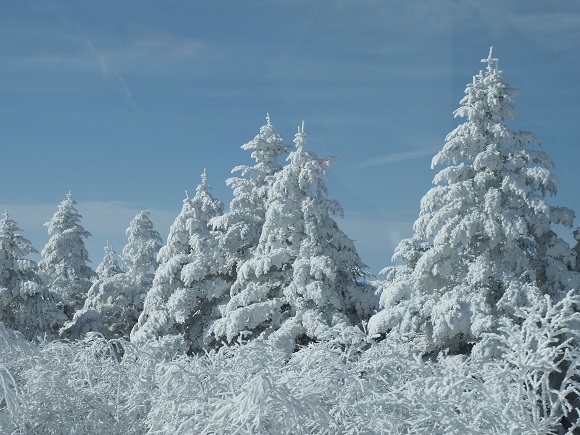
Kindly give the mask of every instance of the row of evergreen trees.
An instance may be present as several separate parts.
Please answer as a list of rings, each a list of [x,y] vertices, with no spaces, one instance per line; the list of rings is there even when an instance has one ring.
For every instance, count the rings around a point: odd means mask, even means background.
[[[340,204],[328,198],[324,178],[330,159],[320,159],[308,148],[304,124],[298,129],[291,149],[276,132],[269,117],[257,136],[241,148],[249,150],[256,164],[232,169],[240,175],[226,180],[234,193],[228,211],[211,193],[205,172],[193,198],[187,196],[163,246],[145,211],[138,214],[127,229],[128,242],[121,254],[125,268],[120,268],[109,246],[95,274],[88,265],[83,239],[89,236],[69,194],[47,226],[51,235],[38,265],[24,258],[34,250],[6,213],[0,225],[0,322],[31,337],[41,333],[55,333],[76,338],[89,331],[99,331],[107,337],[125,336],[138,343],[170,336],[182,341],[190,352],[237,340],[261,337],[289,351],[299,344],[328,338],[336,329],[367,324],[370,336],[401,340],[422,353],[444,349],[462,353],[507,322],[519,323],[522,308],[544,311],[580,287],[580,240],[574,248],[554,232],[554,223],[572,228],[574,212],[566,208],[550,206],[546,195],[555,195],[557,182],[551,171],[554,162],[540,149],[540,140],[529,132],[512,131],[504,122],[515,115],[513,103],[514,89],[507,84],[490,49],[486,70],[473,77],[454,115],[467,119],[447,136],[443,149],[433,158],[433,166],[444,165],[433,181],[435,185],[422,199],[420,215],[414,226],[414,235],[398,244],[394,257],[401,264],[386,269],[387,279],[379,286],[380,302],[367,280],[368,274],[351,240],[340,229],[333,217],[342,215]]]
[[[198,350],[243,338],[266,337],[285,349],[293,349],[298,342],[322,339],[333,326],[357,324],[371,315],[377,302],[371,287],[365,281],[365,268],[352,242],[339,228],[332,216],[343,214],[339,204],[327,198],[323,177],[330,161],[321,159],[308,149],[303,124],[296,135],[292,152],[275,130],[268,115],[267,123],[253,140],[241,147],[251,153],[256,165],[233,168],[240,176],[226,180],[233,190],[233,198],[226,213],[221,202],[212,196],[205,172],[193,198],[187,196],[163,246],[146,212],[139,213],[127,229],[128,243],[120,254],[125,266],[120,268],[111,247],[105,247],[105,255],[95,272],[89,266],[84,241],[91,234],[81,226],[81,218],[69,193],[47,225],[52,236],[42,252],[39,265],[23,257],[36,250],[18,232],[16,224],[6,215],[1,229],[3,254],[12,261],[3,261],[3,268],[9,276],[3,285],[2,322],[30,337],[47,332],[75,339],[93,330],[110,337],[126,336],[139,343],[164,336],[182,336],[188,350]],[[25,298],[25,288],[33,282],[37,285],[34,297]],[[37,324],[29,319],[43,319],[47,324]],[[277,162],[283,158],[289,162],[283,167]],[[19,319],[9,317],[24,310]],[[23,245],[18,251],[13,248],[14,244]],[[31,315],[33,304],[37,314]]]
[[[41,253],[41,261],[37,263],[25,257],[29,254],[38,252],[24,236],[6,211],[0,224],[0,320],[5,326],[21,332],[28,338],[33,339],[46,335],[54,337],[58,334],[77,338],[82,332],[108,330],[108,335],[125,336],[135,322],[141,310],[144,293],[153,280],[152,270],[157,266],[156,256],[161,244],[161,236],[154,230],[147,211],[140,212],[131,222],[127,230],[128,242],[121,255],[125,268],[120,268],[111,247],[105,247],[105,256],[95,271],[89,266],[88,254],[83,241],[91,234],[81,226],[81,217],[75,207],[76,203],[69,193],[51,220],[45,224],[51,236]]]

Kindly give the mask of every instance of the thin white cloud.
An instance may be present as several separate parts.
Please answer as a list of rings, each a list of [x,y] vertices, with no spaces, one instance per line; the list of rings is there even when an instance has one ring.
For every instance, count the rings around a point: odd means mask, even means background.
[[[435,155],[440,148],[438,147],[429,147],[427,148],[422,148],[408,151],[377,156],[352,166],[353,169],[361,169],[385,166],[397,163],[414,160]]]

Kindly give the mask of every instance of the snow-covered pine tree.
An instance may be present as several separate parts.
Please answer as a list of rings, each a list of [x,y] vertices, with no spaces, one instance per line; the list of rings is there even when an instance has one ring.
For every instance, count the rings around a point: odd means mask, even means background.
[[[156,272],[152,287],[147,294],[144,303],[144,308],[131,334],[131,340],[139,343],[166,335],[183,335],[190,350],[196,350],[206,347],[204,337],[206,328],[211,319],[217,315],[215,308],[222,298],[227,297],[231,281],[227,279],[225,258],[220,248],[214,232],[210,229],[209,221],[223,212],[223,204],[211,195],[206,175],[204,170],[201,183],[197,188],[195,198],[185,198],[182,210],[172,226],[165,246],[160,249],[158,257],[160,264]]]
[[[142,289],[140,296],[144,299],[146,293],[152,285],[153,276],[158,264],[157,261],[157,255],[162,245],[162,240],[160,235],[154,228],[153,224],[149,218],[149,211],[140,211],[130,223],[126,231],[128,242],[122,250],[121,258],[126,266],[127,274],[133,281],[136,287]]]
[[[240,165],[234,168],[231,173],[239,172],[242,176],[229,178],[226,182],[233,190],[233,198],[230,203],[229,211],[212,219],[210,223],[215,229],[220,231],[220,240],[226,255],[229,270],[234,277],[237,270],[242,262],[250,258],[259,240],[266,213],[265,204],[268,189],[273,179],[273,175],[282,169],[278,162],[280,157],[288,154],[290,148],[283,143],[282,137],[275,132],[276,128],[272,124],[268,113],[266,117],[267,122],[253,139],[240,148],[251,151],[251,156],[257,163],[253,166]]]
[[[81,216],[75,208],[76,203],[68,192],[66,199],[59,204],[58,209],[51,220],[44,224],[52,235],[42,251],[40,265],[43,273],[43,277],[48,286],[59,298],[64,308],[65,313],[71,318],[77,310],[82,307],[95,272],[90,268],[88,254],[83,240],[91,235],[81,225]]]
[[[101,262],[98,266],[96,270],[97,276],[99,280],[104,280],[120,273],[124,273],[124,270],[120,267],[116,258],[116,254],[113,248],[108,244],[104,247],[105,254]]]
[[[434,178],[435,186],[422,198],[420,215],[414,226],[415,235],[399,244],[392,259],[401,260],[404,264],[386,269],[387,279],[381,289],[381,311],[372,317],[369,323],[369,333],[376,335],[392,332],[390,336],[410,340],[414,348],[425,351],[447,348],[460,352],[488,331],[496,331],[502,317],[514,318],[514,310],[543,303],[545,295],[550,295],[557,303],[578,281],[577,274],[570,272],[573,261],[572,249],[552,231],[551,224],[558,223],[571,226],[574,214],[570,209],[549,206],[545,194],[556,195],[557,180],[551,171],[554,162],[540,149],[540,140],[530,132],[513,131],[503,122],[516,114],[512,103],[515,90],[506,83],[490,48],[486,72],[480,72],[466,88],[464,97],[454,115],[468,119],[447,136],[445,146],[433,159],[432,166],[447,165]]]
[[[82,309],[76,312],[72,321],[68,322],[61,331],[61,335],[71,338],[78,338],[90,331],[102,333],[106,338],[129,337],[130,333],[143,309],[143,302],[146,293],[151,287],[153,279],[152,271],[157,267],[156,256],[161,246],[161,238],[148,217],[149,211],[141,211],[131,222],[126,232],[128,239],[128,243],[123,249],[122,259],[127,267],[126,271],[121,268],[116,260],[115,253],[110,245],[105,247],[105,255],[97,270],[98,279],[91,287]]]
[[[36,251],[28,240],[22,236],[16,223],[6,211],[0,223],[0,322],[9,328],[19,331],[29,339],[46,334],[54,335],[66,320],[64,312],[57,306],[55,297],[43,284],[38,274],[38,267],[35,262],[24,257]]]
[[[296,148],[288,157],[290,163],[277,173],[268,191],[265,220],[258,245],[251,259],[242,264],[231,292],[231,300],[220,308],[222,317],[214,322],[210,332],[219,340],[231,341],[241,336],[246,338],[267,337],[283,349],[292,350],[301,339],[316,340],[326,336],[332,326],[359,321],[361,314],[368,314],[372,296],[367,286],[361,282],[365,269],[352,242],[339,228],[331,215],[342,215],[342,210],[337,202],[326,198],[326,187],[322,178],[329,161],[320,159],[306,148],[306,136],[302,125],[295,137]]]
[[[97,278],[89,289],[83,307],[75,312],[71,321],[67,321],[59,333],[64,337],[77,339],[89,332],[101,332],[106,339],[122,337],[128,337],[132,327],[136,323],[139,312],[135,307],[135,292],[127,275],[117,262],[116,253],[109,244],[104,248],[105,252],[103,259],[96,269]]]

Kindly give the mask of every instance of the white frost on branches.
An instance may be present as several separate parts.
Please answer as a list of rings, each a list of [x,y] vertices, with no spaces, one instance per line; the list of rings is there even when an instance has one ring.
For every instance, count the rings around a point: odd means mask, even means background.
[[[267,194],[275,175],[281,168],[277,160],[289,153],[289,147],[283,143],[282,137],[275,132],[276,128],[271,122],[271,117],[267,115],[267,124],[261,127],[259,134],[246,144],[242,145],[242,150],[251,150],[251,156],[257,163],[253,166],[241,165],[234,168],[232,172],[239,172],[242,176],[229,178],[226,182],[233,190],[233,198],[230,203],[229,210],[221,215],[213,218],[210,222],[213,228],[220,231],[219,238],[227,257],[229,273],[235,274],[243,262],[250,258],[258,243],[265,219]]]
[[[75,208],[76,203],[68,192],[66,199],[59,204],[58,209],[51,220],[44,224],[52,235],[42,251],[40,265],[43,272],[43,277],[48,286],[59,298],[64,307],[65,313],[71,318],[78,309],[82,308],[95,273],[87,263],[89,263],[88,253],[83,240],[91,235],[81,225],[81,216]]]
[[[55,334],[65,321],[66,317],[61,309],[57,306],[55,297],[42,282],[39,276],[38,265],[33,261],[26,258],[29,254],[37,252],[26,238],[19,234],[20,230],[14,220],[10,219],[9,212],[5,212],[3,218],[0,222],[0,322],[7,327],[20,332],[29,339]]]
[[[372,298],[369,290],[362,282],[365,270],[352,242],[339,228],[331,215],[342,215],[342,210],[337,202],[326,198],[326,187],[322,178],[324,170],[315,154],[306,149],[306,135],[301,126],[294,140],[296,148],[288,157],[289,163],[277,173],[267,191],[265,220],[258,244],[251,258],[242,264],[232,287],[230,302],[220,308],[222,317],[211,326],[211,334],[229,342],[239,337],[267,337],[283,348],[292,350],[299,341],[321,339],[332,325],[355,322],[369,312]]]
[[[146,295],[143,311],[131,334],[132,341],[141,343],[167,335],[182,335],[191,349],[204,348],[207,344],[204,335],[208,323],[216,316],[215,307],[227,294],[230,284],[226,275],[226,262],[215,235],[214,231],[210,229],[209,221],[223,212],[223,204],[211,195],[206,175],[204,170],[202,182],[197,188],[195,198],[184,200],[182,210],[172,226],[166,244],[159,252],[160,264],[155,275],[153,286]]]
[[[549,206],[546,195],[556,195],[557,180],[551,171],[554,162],[539,148],[541,141],[531,133],[513,131],[503,122],[516,114],[512,101],[515,90],[508,85],[490,52],[486,72],[480,72],[467,87],[460,107],[454,114],[468,119],[447,136],[445,146],[433,159],[433,166],[446,165],[434,178],[435,187],[428,191],[421,201],[421,213],[414,226],[415,235],[399,244],[392,259],[403,261],[403,265],[386,269],[387,280],[382,287],[381,303],[382,311],[370,319],[369,328],[371,334],[386,334],[413,341],[418,349],[426,351],[448,347],[461,351],[461,347],[480,338],[483,333],[495,330],[502,318],[514,316],[517,309],[541,303],[546,293],[558,301],[571,289],[580,285],[577,272],[572,272],[575,256],[570,247],[551,228],[552,224],[572,225],[573,210]]]

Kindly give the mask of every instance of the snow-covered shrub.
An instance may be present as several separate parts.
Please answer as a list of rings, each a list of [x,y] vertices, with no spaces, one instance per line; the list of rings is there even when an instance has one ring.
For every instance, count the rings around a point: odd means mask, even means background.
[[[12,392],[11,403],[5,407],[0,399],[0,433],[40,433],[128,434],[145,433],[144,421],[149,409],[148,401],[153,394],[155,361],[151,360],[146,353],[140,350],[136,353],[129,342],[118,340],[106,340],[98,334],[89,334],[85,339],[73,343],[60,341],[46,342],[36,346],[27,347],[19,341],[12,339],[12,345],[0,350],[0,381],[7,380],[6,387]],[[0,329],[0,345],[6,341],[6,333]]]

